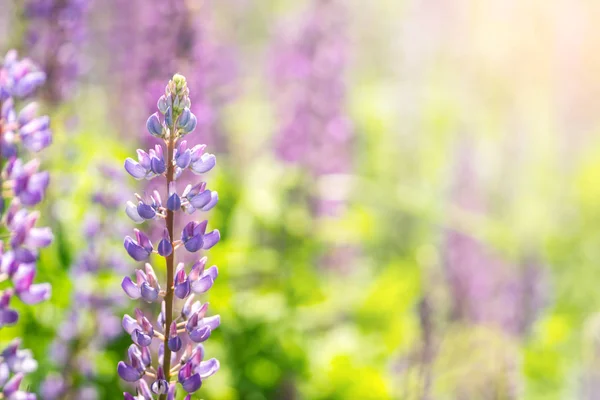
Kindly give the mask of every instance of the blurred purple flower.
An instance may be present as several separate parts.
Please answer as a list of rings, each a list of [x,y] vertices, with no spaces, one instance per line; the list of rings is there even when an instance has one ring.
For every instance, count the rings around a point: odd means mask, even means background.
[[[4,189],[0,201],[0,210],[2,221],[10,237],[8,241],[0,241],[0,298],[0,330],[7,325],[12,325],[18,322],[18,313],[9,307],[11,299],[17,298],[26,304],[32,305],[48,299],[51,294],[51,287],[48,283],[34,284],[39,249],[46,247],[53,241],[53,235],[49,228],[37,228],[36,224],[40,212],[27,210],[26,206],[34,206],[43,200],[49,181],[47,172],[39,172],[39,162],[35,159],[24,162],[25,151],[38,152],[51,143],[51,136],[48,117],[37,117],[37,107],[35,103],[21,104],[25,97],[31,96],[40,85],[44,83],[46,76],[28,59],[18,60],[16,51],[9,51],[0,65],[0,185]],[[0,397],[8,399],[35,399],[35,395],[19,389],[23,377],[36,369],[37,365],[29,350],[19,350],[20,342],[17,338],[0,353]],[[5,204],[7,200],[11,201],[5,210]],[[22,106],[18,113],[17,106]]]
[[[90,0],[27,0],[25,7],[25,16],[28,23],[26,40],[28,48],[30,48],[32,57],[41,63],[48,76],[48,84],[45,90],[46,97],[52,102],[59,102],[72,96],[74,84],[80,76],[81,68],[82,47],[86,37],[87,25],[86,18]]]
[[[278,30],[274,45],[270,71],[272,79],[280,123],[275,139],[277,153],[282,160],[302,166],[316,176],[326,174],[347,173],[351,165],[351,149],[353,130],[345,109],[345,91],[344,74],[347,61],[347,40],[345,36],[344,15],[344,8],[336,0],[315,0],[298,25],[285,24],[285,30]],[[296,27],[292,31],[289,26]]]

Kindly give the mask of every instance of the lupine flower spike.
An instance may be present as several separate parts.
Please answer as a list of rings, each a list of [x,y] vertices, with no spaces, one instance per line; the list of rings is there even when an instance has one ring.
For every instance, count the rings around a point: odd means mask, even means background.
[[[31,102],[22,106],[19,112],[16,108],[20,102],[33,94],[38,87],[44,83],[46,75],[27,59],[18,60],[16,51],[9,51],[0,66],[0,205],[1,224],[9,231],[10,239],[6,241],[0,239],[0,288],[0,332],[4,326],[16,324],[19,314],[9,306],[12,298],[17,298],[26,304],[35,304],[50,298],[51,288],[48,283],[34,284],[39,249],[48,246],[54,238],[49,228],[40,228],[35,226],[40,214],[36,211],[31,211],[26,208],[38,204],[44,197],[49,181],[49,174],[39,170],[40,163],[37,159],[24,160],[24,151],[39,152],[51,143],[51,133],[49,129],[49,120],[47,116],[37,117],[37,103]],[[16,339],[0,353],[0,399],[35,399],[36,395],[18,389],[25,375],[36,369],[37,365],[29,350],[19,350],[20,341]]]
[[[205,145],[190,145],[182,138],[195,129],[198,120],[190,110],[191,104],[186,79],[177,73],[168,84],[164,95],[159,98],[157,106],[159,112],[151,115],[146,123],[149,134],[164,140],[164,146],[158,145],[148,151],[138,150],[136,160],[129,158],[125,161],[125,170],[136,179],[164,179],[163,192],[156,190],[149,196],[136,195],[134,200],[127,202],[125,209],[127,215],[136,223],[153,221],[164,226],[160,237],[151,238],[139,229],[134,229],[134,235],[125,237],[124,246],[131,259],[146,263],[131,276],[126,276],[121,283],[126,296],[144,303],[162,303],[155,325],[141,309],[136,309],[133,315],[124,315],[122,326],[132,339],[126,360],[119,363],[117,369],[122,380],[137,383],[136,396],[124,392],[124,399],[153,399],[155,395],[160,399],[174,400],[178,383],[189,396],[201,387],[203,380],[214,374],[220,367],[217,359],[205,360],[203,343],[220,324],[220,315],[207,316],[208,304],[195,300],[194,296],[209,291],[218,275],[217,266],[204,269],[208,258],[202,257],[189,267],[182,263],[176,264],[176,254],[178,249],[192,253],[210,249],[220,240],[219,230],[208,231],[208,220],[194,221],[187,224],[180,233],[173,230],[176,216],[208,211],[218,203],[218,194],[206,188],[206,182],[188,185],[179,193],[175,184],[187,168],[195,175],[201,175],[211,170],[216,165],[215,156],[204,152]],[[150,261],[153,254],[165,259],[166,281],[161,286]],[[153,365],[149,347],[158,340],[158,365]],[[180,306],[176,306],[177,299],[183,300]]]

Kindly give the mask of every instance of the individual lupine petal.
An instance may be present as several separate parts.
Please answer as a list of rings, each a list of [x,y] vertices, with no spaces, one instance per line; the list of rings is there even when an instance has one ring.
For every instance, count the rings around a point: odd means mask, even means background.
[[[153,194],[151,197],[152,202],[152,206],[155,210],[161,208],[162,206],[162,199],[159,192],[156,189],[155,191],[154,189]]]
[[[146,171],[147,173],[150,169],[151,163],[151,159],[150,154],[146,153],[145,151],[141,149],[137,149],[136,151],[138,158],[139,163]]]
[[[0,327],[14,325],[17,321],[18,323],[19,316],[18,312],[14,310],[10,309],[0,309]]]
[[[27,264],[34,263],[37,259],[37,253],[34,251],[24,248],[14,249],[14,257],[17,263]]]
[[[205,353],[204,347],[202,344],[198,344],[194,349],[191,356],[190,355],[190,359],[193,365],[197,368],[198,365],[203,361]]]
[[[182,153],[177,156],[176,161],[177,166],[183,170],[189,166],[191,159],[191,154],[189,148]]]
[[[126,205],[126,207],[125,211],[128,217],[136,223],[141,223],[145,221],[145,219],[141,217],[137,210],[137,206],[132,202],[128,201]]]
[[[122,361],[119,361],[117,369],[118,375],[124,380],[128,382],[137,382],[142,378],[143,374],[143,370],[138,369],[133,367],[134,366],[129,365]]]
[[[165,124],[169,127],[171,127],[173,124],[173,110],[171,106],[168,106],[165,113]]]
[[[124,246],[127,252],[134,260],[139,261],[147,260],[150,254],[145,248],[141,246],[133,240],[130,236],[126,236],[124,242]]]
[[[54,237],[50,228],[46,227],[47,228],[32,228],[26,238],[25,243],[26,246],[34,248],[41,248],[49,246],[52,242]]]
[[[175,383],[171,383],[169,386],[169,392],[168,390],[167,400],[175,400],[176,396],[176,385]]]
[[[184,390],[189,393],[193,393],[201,387],[202,383],[201,379],[199,374],[193,372],[193,367],[191,363],[187,362],[180,370],[178,374],[178,380],[181,384]]]
[[[150,347],[142,347],[140,351],[140,357],[139,357],[145,367],[149,367],[151,365],[152,361],[151,352],[149,348]]]
[[[18,123],[22,126],[24,126],[33,120],[38,113],[39,107],[38,102],[30,102],[22,108],[18,115]]]
[[[146,263],[145,266],[145,270],[147,279],[151,286],[156,287],[160,290],[160,286],[158,283],[158,279],[151,265],[152,264]]]
[[[218,229],[216,229],[204,235],[203,238],[204,242],[202,247],[205,251],[211,248],[219,242],[220,238],[220,233]]]
[[[142,231],[135,229],[134,230],[134,231],[136,235],[137,241],[139,244],[141,246],[149,252],[153,252],[153,246],[150,240],[147,235],[145,235]]]
[[[189,332],[189,336],[191,340],[197,343],[200,343],[206,341],[211,335],[211,329],[207,326],[202,326]]]
[[[190,295],[186,300],[186,301],[182,307],[181,311],[181,315],[186,319],[190,317],[190,316],[196,311],[192,309],[194,302],[194,295]]]
[[[163,159],[161,159],[157,157],[152,157],[151,160],[151,169],[155,174],[159,175],[163,174],[166,170],[166,165]]]
[[[192,281],[196,281],[203,274],[207,260],[207,256],[203,257],[199,260],[195,262],[190,271],[189,275],[189,279]]]
[[[169,389],[169,385],[166,379],[162,366],[159,366],[157,370],[156,379],[152,384],[151,388],[153,393],[159,395],[167,393]]]
[[[152,336],[142,330],[136,329],[131,335],[133,342],[141,347],[145,347],[149,346],[152,342]]]
[[[208,211],[212,209],[218,202],[218,193],[215,191],[211,191],[211,197],[209,202],[200,209],[203,211]]]
[[[165,228],[163,233],[163,237],[159,243],[158,248],[158,252],[161,256],[166,257],[170,256],[173,252],[173,248],[169,234],[167,229]]]
[[[206,340],[210,337],[212,331],[218,327],[220,323],[220,316],[218,315],[211,317],[203,318],[203,316],[206,311],[206,305],[204,305],[202,309],[192,316],[186,325],[190,339],[197,343],[202,342]]]
[[[202,323],[209,327],[210,327],[211,330],[214,330],[220,326],[220,315],[214,315],[214,316],[203,318],[203,319]]]
[[[216,164],[216,158],[213,154],[205,153],[200,158],[200,159],[190,164],[190,169],[196,174],[202,174],[207,172],[211,170]]]
[[[150,115],[146,123],[146,126],[150,134],[156,137],[161,138],[162,136],[162,125],[159,118],[158,113],[153,113],[155,114]]]
[[[160,286],[157,279],[156,275],[152,267],[148,262],[145,265],[146,274],[139,270],[137,271],[138,275],[138,284],[141,289],[141,296],[149,303],[154,301],[158,298],[160,290]]]
[[[136,398],[134,396],[127,392],[123,392],[124,398],[124,400],[136,400]]]
[[[183,197],[189,200],[205,190],[206,188],[206,182],[201,182],[193,186],[191,185],[187,185],[182,194],[182,198]]]
[[[150,388],[145,380],[140,380],[138,384],[137,393],[145,400],[153,400],[153,394]]]
[[[170,328],[169,333],[168,346],[170,350],[174,352],[178,352],[181,348],[183,343],[177,332],[177,322],[173,321]]]
[[[17,373],[4,385],[2,393],[6,396],[7,399],[20,399],[18,397],[13,396],[19,392],[19,387],[25,375],[21,373]]]
[[[182,129],[185,134],[190,133],[196,128],[197,124],[197,117],[193,114],[191,114],[190,118],[186,125],[182,127]]]
[[[18,97],[25,97],[29,95],[45,82],[46,76],[44,72],[38,71],[34,71],[26,74],[22,79],[18,80],[13,90],[14,95]]]
[[[132,334],[136,329],[141,329],[141,327],[134,318],[127,314],[125,314],[122,320],[122,325],[124,329],[128,334]]]
[[[48,128],[50,123],[50,120],[48,116],[42,116],[31,120],[24,125],[20,129],[20,133],[23,135],[28,135],[40,130],[44,130]]]
[[[8,99],[2,103],[2,107],[0,109],[0,117],[8,122],[14,122],[15,118],[15,115],[14,102],[12,98]]]
[[[190,119],[192,114],[189,108],[184,108],[179,117],[178,122],[179,127],[183,127],[188,123]]]
[[[146,302],[150,303],[155,302],[159,295],[159,290],[154,287],[148,282],[143,282],[141,286],[141,296]]]
[[[145,220],[151,220],[155,218],[156,216],[156,212],[153,207],[140,201],[138,204],[137,208],[137,212],[139,216]]]
[[[128,157],[125,161],[124,167],[127,172],[134,178],[138,180],[145,178],[147,174],[147,170],[139,163]]]
[[[191,221],[183,229],[181,238],[183,242],[186,249],[190,252],[196,252],[200,250],[203,246],[203,232],[200,231],[200,226],[197,222]]]
[[[207,205],[211,200],[211,191],[209,190],[205,190],[190,198],[189,199],[190,204],[196,209],[200,209]]]
[[[195,146],[190,150],[191,154],[191,163],[194,163],[200,160],[207,145],[201,144]]]
[[[157,107],[162,114],[165,114],[167,110],[168,105],[167,100],[165,95],[161,95],[157,103]]]
[[[206,271],[202,273],[201,277],[193,282],[191,288],[193,292],[199,294],[204,293],[210,289],[213,285],[218,275],[218,269],[216,266],[212,266]]]
[[[122,281],[122,285],[121,283],[122,288],[129,298],[133,299],[139,299],[141,296],[141,291],[139,287],[134,283],[133,282],[129,276],[126,276]]]
[[[185,298],[189,295],[190,291],[190,282],[186,275],[182,262],[178,267],[176,273],[175,272],[174,292],[177,297],[181,299]]]
[[[205,379],[215,374],[220,368],[220,364],[218,360],[214,358],[209,359],[211,360],[203,361],[196,367],[195,372],[200,373],[201,379]]]
[[[49,299],[51,295],[51,285],[48,283],[44,283],[40,284],[34,284],[29,286],[28,290],[24,291],[17,292],[18,297],[23,303],[31,305],[40,303]]]
[[[174,156],[176,164],[179,168],[183,169],[187,168],[191,160],[191,151],[187,147],[187,141],[182,140],[179,144],[175,152],[175,156]]]
[[[135,326],[130,320],[126,321],[124,317],[123,323],[124,327],[127,322],[128,324],[126,330],[130,333],[132,340],[138,345],[142,347],[150,346],[154,332],[152,325],[146,317],[144,316],[142,311],[138,309],[135,310],[136,316]]]
[[[28,151],[36,153],[39,152],[47,147],[52,144],[52,134],[51,130],[47,129],[42,129],[27,135],[21,135],[22,143],[23,145]]]

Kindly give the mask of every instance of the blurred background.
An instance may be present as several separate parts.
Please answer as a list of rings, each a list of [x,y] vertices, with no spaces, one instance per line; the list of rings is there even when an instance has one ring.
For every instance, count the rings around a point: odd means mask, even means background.
[[[43,252],[37,279],[53,283],[53,299],[34,307],[20,306],[22,322],[1,332],[0,343],[20,335],[39,361],[38,372],[27,377],[29,386],[42,393],[62,378],[83,390],[60,398],[119,399],[123,389],[115,368],[131,341],[120,329],[120,317],[137,305],[123,295],[119,282],[138,265],[125,258],[121,240],[134,227],[123,211],[125,202],[146,188],[121,172],[124,159],[150,144],[145,122],[169,78],[177,71],[186,75],[199,125],[189,141],[206,143],[219,162],[207,181],[219,194],[220,202],[208,218],[222,232],[222,242],[208,253],[209,261],[220,266],[220,276],[207,298],[223,322],[206,346],[208,355],[220,359],[222,368],[193,398],[212,400],[315,399],[484,399],[600,399],[600,245],[600,76],[599,37],[594,16],[600,15],[597,1],[531,0],[0,0],[0,50],[15,48],[41,65],[49,77],[40,95],[53,123],[54,143],[41,157],[52,178],[42,217],[55,233],[55,243]]]

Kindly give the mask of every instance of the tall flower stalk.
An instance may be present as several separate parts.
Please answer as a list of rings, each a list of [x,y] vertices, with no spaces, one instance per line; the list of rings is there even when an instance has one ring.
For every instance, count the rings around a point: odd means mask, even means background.
[[[135,238],[127,236],[123,244],[127,252],[137,262],[147,261],[153,253],[165,259],[166,285],[162,288],[151,264],[146,262],[144,269],[136,270],[135,281],[128,276],[123,279],[122,288],[129,297],[151,303],[161,301],[162,307],[157,319],[157,326],[151,323],[142,310],[136,308],[134,317],[125,314],[122,325],[134,342],[128,349],[128,361],[118,363],[118,374],[127,382],[137,382],[138,399],[151,399],[155,393],[161,399],[174,399],[177,381],[188,395],[197,391],[202,386],[202,380],[214,374],[220,368],[217,359],[204,360],[204,348],[202,344],[220,324],[220,315],[206,317],[208,304],[194,300],[194,295],[204,293],[211,288],[218,273],[216,265],[205,270],[206,256],[195,262],[188,273],[184,263],[176,263],[175,251],[181,248],[191,253],[211,249],[220,239],[219,230],[206,232],[208,221],[190,222],[182,229],[180,240],[174,240],[176,234],[174,227],[176,214],[191,214],[198,210],[207,212],[219,202],[217,192],[206,189],[206,182],[189,185],[179,195],[176,185],[177,181],[188,169],[198,176],[209,171],[216,165],[215,155],[204,153],[205,145],[196,145],[190,148],[183,137],[193,131],[197,124],[197,118],[190,110],[191,104],[186,78],[176,73],[166,87],[165,94],[158,99],[158,111],[147,119],[147,130],[154,136],[164,141],[166,152],[161,144],[148,151],[137,150],[138,161],[128,158],[125,162],[125,170],[137,180],[164,178],[163,191],[155,190],[147,198],[136,194],[137,203],[127,202],[126,214],[136,223],[153,220],[164,224],[162,236],[155,248],[151,239],[142,231],[135,229]],[[158,341],[158,364],[154,367],[150,346]],[[124,393],[125,399],[136,399],[130,393]],[[186,301],[177,306],[177,299]]]
[[[48,283],[34,284],[39,249],[47,246],[54,240],[50,228],[40,228],[35,226],[39,216],[39,212],[26,209],[41,202],[49,182],[49,173],[39,171],[40,162],[36,159],[25,161],[25,152],[39,152],[51,143],[51,134],[48,116],[37,117],[38,105],[34,102],[27,103],[17,113],[17,103],[28,98],[46,80],[46,75],[41,71],[28,59],[18,60],[16,51],[9,51],[0,67],[0,186],[2,191],[0,201],[2,214],[1,229],[8,239],[0,240],[0,284],[7,289],[0,290],[0,332],[4,326],[16,324],[20,315],[10,307],[11,299],[15,297],[27,304],[33,305],[48,299],[52,290]],[[0,353],[0,398],[34,400],[36,395],[19,390],[20,384],[26,374],[36,369],[37,365],[29,350],[20,350],[20,340],[16,339]],[[4,209],[6,202],[8,207]]]

